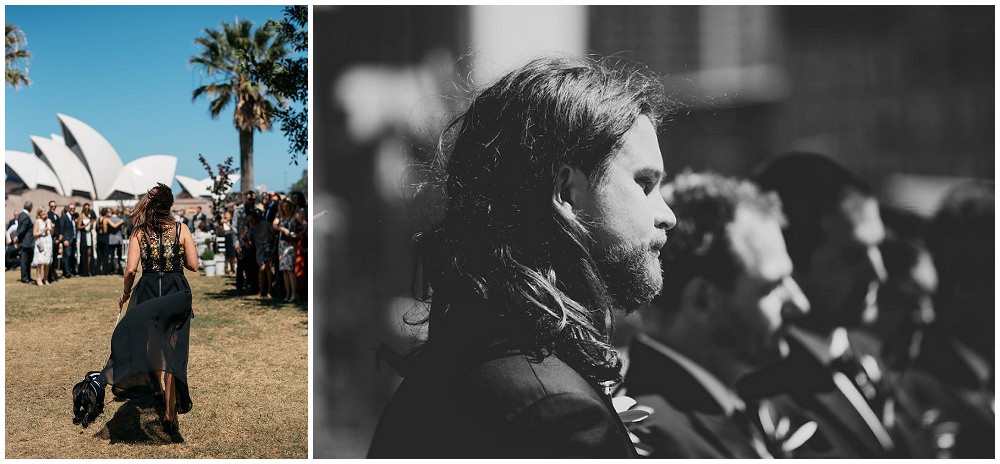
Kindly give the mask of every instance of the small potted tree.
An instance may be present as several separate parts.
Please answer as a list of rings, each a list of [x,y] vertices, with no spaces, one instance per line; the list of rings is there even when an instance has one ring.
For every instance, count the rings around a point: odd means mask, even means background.
[[[215,255],[211,247],[207,247],[203,252],[201,256],[203,262],[205,263],[204,267],[205,277],[213,277],[215,274],[216,268],[213,261],[214,261]]]

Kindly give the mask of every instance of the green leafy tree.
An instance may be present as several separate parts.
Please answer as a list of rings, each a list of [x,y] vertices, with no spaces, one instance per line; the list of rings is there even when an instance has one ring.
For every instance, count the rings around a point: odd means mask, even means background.
[[[260,61],[249,55],[247,61],[250,72],[254,79],[267,85],[273,93],[283,98],[287,104],[272,108],[272,117],[280,122],[281,129],[289,143],[292,164],[298,164],[298,156],[305,156],[308,148],[308,9],[304,4],[284,7],[284,17],[279,21],[269,20],[265,27],[273,31],[291,47],[295,55],[274,61]]]
[[[28,86],[32,83],[27,76],[28,68],[27,63],[31,55],[27,48],[27,39],[24,33],[15,25],[5,23],[5,84],[17,89],[23,86]]]
[[[273,93],[267,85],[254,80],[248,70],[247,59],[260,63],[273,63],[286,57],[289,53],[284,39],[274,33],[271,28],[263,27],[254,29],[252,21],[239,19],[231,24],[223,22],[218,29],[205,28],[203,36],[194,40],[201,48],[200,54],[189,59],[189,63],[201,68],[204,75],[214,81],[194,89],[192,101],[204,95],[211,100],[209,110],[214,119],[232,102],[235,106],[233,120],[239,136],[241,183],[243,189],[253,189],[253,132],[270,130],[275,106],[283,105],[283,97]]]

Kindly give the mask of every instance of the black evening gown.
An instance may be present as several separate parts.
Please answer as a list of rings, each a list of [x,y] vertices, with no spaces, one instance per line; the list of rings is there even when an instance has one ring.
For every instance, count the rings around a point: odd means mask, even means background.
[[[132,291],[127,311],[114,330],[111,341],[111,356],[103,372],[115,396],[130,399],[147,397],[160,390],[160,374],[165,372],[175,375],[177,391],[177,413],[185,413],[191,410],[192,402],[189,394],[187,373],[190,327],[193,314],[191,289],[183,273],[184,248],[180,243],[179,225],[175,223],[163,229],[157,236],[148,237],[139,228],[134,232],[139,234],[142,274]]]

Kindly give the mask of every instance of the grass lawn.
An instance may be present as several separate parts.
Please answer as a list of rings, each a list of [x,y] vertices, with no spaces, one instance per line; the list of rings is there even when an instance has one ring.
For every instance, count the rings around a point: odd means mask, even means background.
[[[108,387],[104,413],[86,429],[73,424],[71,388],[87,371],[100,369],[109,355],[111,333],[118,313],[117,300],[123,284],[120,276],[63,279],[46,288],[18,283],[19,271],[5,272],[6,333],[5,354],[6,458],[307,458],[308,442],[308,363],[306,303],[286,304],[235,293],[232,277],[212,277],[186,272],[194,293],[195,317],[192,322],[188,374],[193,410],[178,417],[183,443],[171,444],[158,426],[159,414],[150,402],[115,400]]]

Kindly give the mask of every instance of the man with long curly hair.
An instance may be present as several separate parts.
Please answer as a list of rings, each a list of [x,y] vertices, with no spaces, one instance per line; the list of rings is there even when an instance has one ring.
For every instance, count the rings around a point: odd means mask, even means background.
[[[608,387],[620,380],[621,359],[609,343],[614,311],[632,311],[649,302],[663,288],[659,251],[676,219],[659,192],[664,167],[655,130],[662,111],[662,90],[655,79],[588,59],[541,58],[511,72],[478,94],[467,110],[448,127],[456,133],[445,167],[446,208],[442,222],[416,239],[426,297],[430,300],[427,343],[409,359],[404,381],[384,411],[368,454],[372,457],[634,457],[635,449],[609,398]]]

